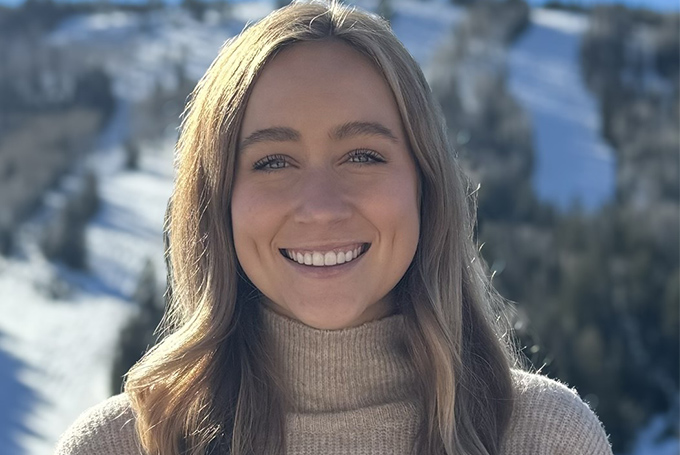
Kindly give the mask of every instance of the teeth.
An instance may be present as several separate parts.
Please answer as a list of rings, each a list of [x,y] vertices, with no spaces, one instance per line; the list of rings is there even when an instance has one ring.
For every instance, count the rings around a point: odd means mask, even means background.
[[[354,249],[344,252],[338,252],[337,254],[333,251],[324,253],[316,252],[309,253],[309,252],[304,253],[284,250],[284,254],[289,258],[300,264],[306,265],[310,265],[319,267],[324,266],[332,266],[349,262],[358,257],[363,252],[363,247],[358,247]]]
[[[324,256],[324,265],[329,266],[336,265],[337,261],[337,258],[336,253],[332,252],[327,252]]]

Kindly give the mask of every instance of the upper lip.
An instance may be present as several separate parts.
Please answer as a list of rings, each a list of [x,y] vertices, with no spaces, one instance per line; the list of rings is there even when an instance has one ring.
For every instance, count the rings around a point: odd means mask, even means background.
[[[329,243],[314,245],[309,245],[292,247],[280,248],[284,250],[305,251],[313,252],[311,251],[328,251],[336,249],[343,249],[341,248],[353,249],[359,247],[361,247],[366,244],[370,244],[369,242],[353,241],[348,242],[339,242]]]

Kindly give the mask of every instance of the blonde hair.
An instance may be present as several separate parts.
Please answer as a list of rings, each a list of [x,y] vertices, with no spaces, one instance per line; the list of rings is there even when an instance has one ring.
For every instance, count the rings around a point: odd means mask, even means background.
[[[285,395],[259,330],[258,315],[253,306],[253,287],[238,264],[231,230],[230,205],[239,131],[250,91],[264,65],[284,46],[311,40],[340,40],[373,61],[394,93],[421,180],[421,234],[415,258],[396,289],[401,311],[406,317],[410,353],[422,379],[420,391],[425,411],[414,454],[498,455],[512,410],[511,357],[496,326],[495,299],[473,242],[474,204],[469,204],[467,183],[449,148],[444,121],[420,68],[381,18],[336,3],[296,2],[277,10],[226,43],[194,91],[185,112],[176,152],[176,179],[168,225],[172,296],[162,327],[166,336],[129,371],[125,388],[136,416],[136,428],[143,449],[149,454],[203,454],[215,451],[235,455],[284,453],[285,441]]]

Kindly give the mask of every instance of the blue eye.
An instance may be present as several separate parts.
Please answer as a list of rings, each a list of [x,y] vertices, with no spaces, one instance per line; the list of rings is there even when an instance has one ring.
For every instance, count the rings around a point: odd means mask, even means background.
[[[385,161],[380,154],[374,151],[370,150],[362,149],[357,149],[359,150],[354,150],[349,153],[349,161],[353,163],[362,164],[367,164],[384,163]]]
[[[280,169],[287,167],[288,163],[287,158],[283,155],[278,154],[276,155],[268,155],[255,162],[252,166],[253,170],[261,170],[267,172],[271,172],[275,170]]]

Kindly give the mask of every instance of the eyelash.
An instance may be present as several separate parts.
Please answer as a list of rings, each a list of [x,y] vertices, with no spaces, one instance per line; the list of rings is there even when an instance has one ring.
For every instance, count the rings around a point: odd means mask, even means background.
[[[272,172],[285,167],[288,163],[288,158],[284,155],[276,154],[274,155],[268,155],[255,162],[253,165],[253,170],[268,172]],[[349,154],[349,159],[360,157],[368,157],[373,161],[353,161],[353,163],[360,165],[369,165],[386,162],[381,156],[381,155],[374,151],[365,149],[352,150]],[[274,163],[282,163],[282,166],[273,168],[268,166]]]

